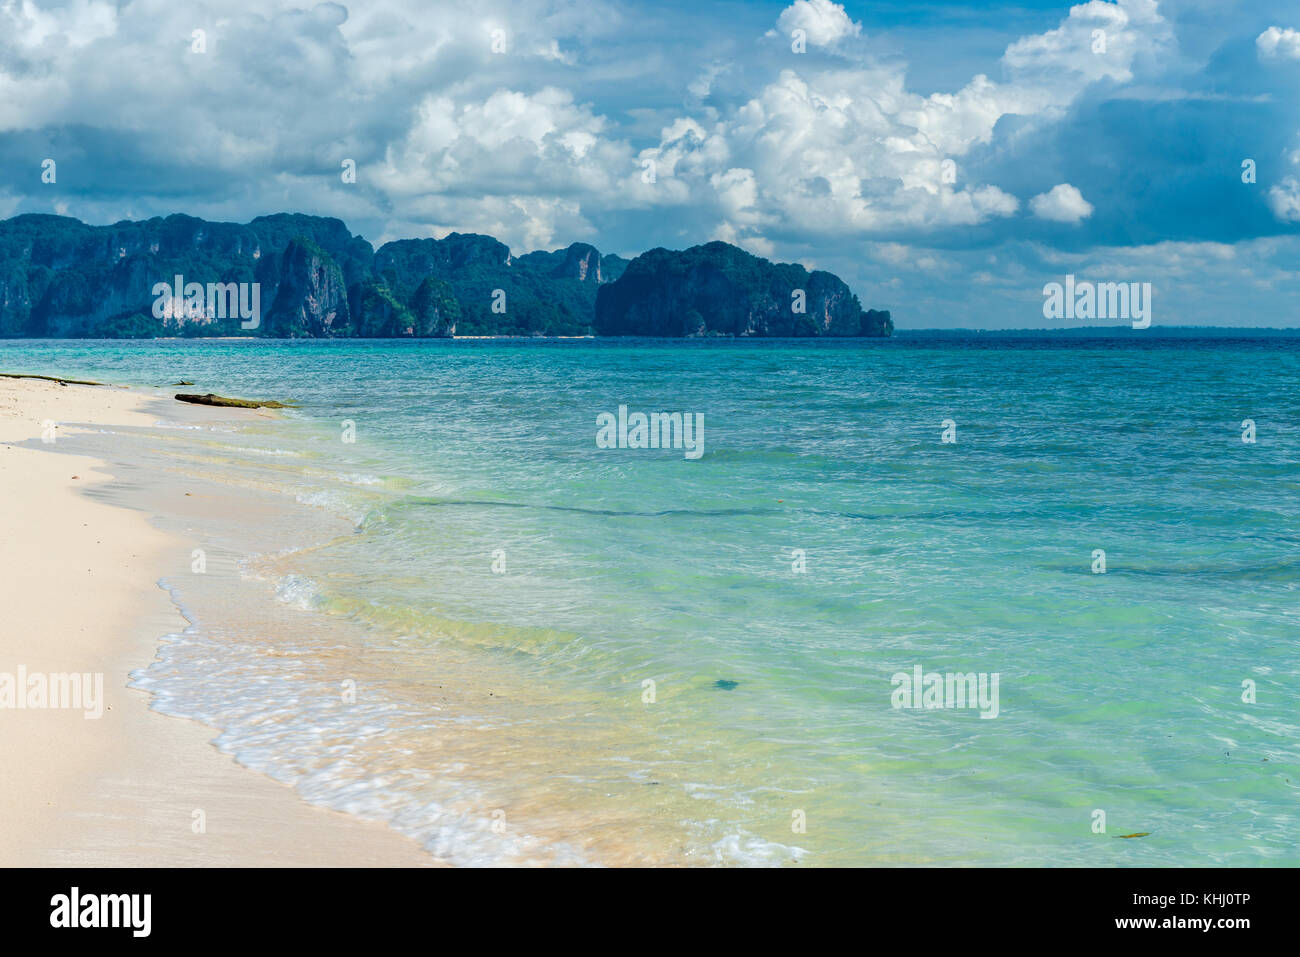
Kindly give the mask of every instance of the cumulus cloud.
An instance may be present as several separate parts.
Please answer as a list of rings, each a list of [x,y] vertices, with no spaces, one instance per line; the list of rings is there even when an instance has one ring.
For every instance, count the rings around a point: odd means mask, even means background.
[[[1293,177],[1285,177],[1280,184],[1275,185],[1270,188],[1267,201],[1270,209],[1278,220],[1285,222],[1300,222],[1300,181]]]
[[[664,139],[657,154],[675,179],[675,193],[660,192],[658,202],[688,203],[719,215],[719,227],[739,237],[806,237],[971,226],[1014,214],[1020,202],[996,184],[957,181],[944,175],[945,165],[992,141],[999,120],[1012,114],[1023,121],[1052,122],[1095,82],[1128,83],[1143,60],[1154,61],[1174,47],[1171,29],[1151,0],[1094,1],[1073,7],[1058,28],[1010,43],[1002,59],[1004,82],[978,74],[957,92],[922,96],[908,90],[903,67],[862,58],[848,65],[803,65],[784,68],[754,96],[727,112],[678,121],[675,140]],[[847,17],[833,4],[796,3],[783,12],[777,26],[784,30],[796,22],[812,26],[814,11],[833,11],[818,38],[831,43],[848,35]],[[1039,200],[1042,216],[1077,223],[1093,211],[1074,187],[1066,186]],[[735,167],[746,170],[750,199],[742,217],[718,189],[716,177]]]
[[[1133,79],[1133,69],[1139,59],[1169,56],[1174,46],[1172,30],[1160,14],[1155,0],[1120,0],[1116,3],[1090,0],[1070,8],[1068,15],[1058,27],[1040,34],[1022,38],[1008,47],[1003,59],[1005,66],[1021,85],[1036,88],[1042,93],[1060,95],[1079,84],[1107,79],[1125,83]]]
[[[424,216],[436,232],[458,228],[493,233],[528,250],[588,236],[593,229],[581,212],[582,201],[596,202],[616,191],[618,180],[633,167],[632,150],[625,142],[606,136],[606,120],[575,101],[568,91],[547,86],[535,93],[501,89],[482,99],[431,94],[420,103],[403,141],[390,147],[373,174],[375,182],[385,195],[400,201],[405,217]]]
[[[653,16],[604,0],[447,0],[431,18],[419,0],[379,0],[353,6],[297,0],[228,0],[196,8],[166,0],[75,0],[61,7],[33,0],[0,0],[0,158],[58,157],[61,202],[96,222],[179,211],[237,219],[287,208],[341,216],[373,240],[459,231],[491,232],[520,252],[623,231],[625,251],[645,245],[644,229],[658,229],[653,241],[697,242],[713,236],[791,257],[843,245],[843,240],[915,242],[922,233],[960,242],[976,226],[990,232],[1021,209],[1017,180],[981,162],[1026,130],[1055,128],[1072,108],[1092,95],[1142,83],[1176,51],[1171,27],[1151,0],[1090,1],[1068,8],[1051,29],[1008,41],[1001,59],[938,92],[917,92],[901,58],[877,59],[860,41],[867,31],[831,0],[796,0],[756,31],[687,30],[674,21],[676,47],[662,44]],[[1079,224],[1093,211],[1078,189],[1065,183],[1029,201],[1034,216]],[[62,183],[102,181],[103,165],[78,176],[76,156],[103,157],[117,150],[121,180],[97,193],[71,194]],[[821,54],[798,55],[755,35],[768,26],[782,35],[801,28]],[[19,211],[49,210],[54,194],[15,186]],[[344,187],[337,175],[342,159],[357,161],[357,183]],[[207,29],[207,53],[189,51],[194,27]],[[1277,56],[1286,55],[1288,32],[1275,27]],[[1032,193],[1067,175],[1036,181]]]
[[[1029,203],[1032,213],[1039,218],[1055,222],[1076,224],[1089,217],[1093,211],[1093,206],[1085,200],[1080,190],[1067,182],[1057,185],[1047,192],[1034,196]]]
[[[0,23],[5,25],[4,34],[8,39],[6,46],[13,50],[35,54],[61,49],[78,49],[105,37],[112,36],[116,29],[117,13],[115,5],[99,0],[77,0],[65,7],[45,10],[31,0],[22,0],[22,3],[6,2],[0,9]]]
[[[827,0],[797,0],[781,13],[777,22],[777,31],[787,36],[792,36],[795,30],[802,30],[809,44],[821,47],[833,47],[843,40],[861,35],[861,25],[853,21],[847,14],[843,6]]]
[[[1280,28],[1276,26],[1271,26],[1256,38],[1256,46],[1259,57],[1267,59],[1283,58],[1292,59],[1300,59],[1300,31],[1289,28]]]
[[[69,201],[72,214],[104,220],[179,211],[240,219],[283,209],[297,209],[426,234],[445,227],[485,231],[496,224],[511,244],[551,243],[560,230],[591,233],[581,209],[631,163],[631,150],[602,132],[605,121],[563,89],[537,78],[572,70],[570,49],[621,28],[621,17],[602,0],[447,0],[431,18],[421,3],[392,0],[348,7],[329,1],[305,8],[294,0],[224,0],[218,5],[139,0],[125,5],[89,0],[58,6],[36,0],[0,0],[0,154],[30,150],[59,160],[60,181],[101,186],[101,195],[77,195]],[[345,158],[357,163],[357,184],[340,189],[339,168]],[[50,200],[37,191],[22,209],[48,211]],[[205,31],[201,53],[191,46],[195,29]],[[119,182],[102,187],[109,171]]]

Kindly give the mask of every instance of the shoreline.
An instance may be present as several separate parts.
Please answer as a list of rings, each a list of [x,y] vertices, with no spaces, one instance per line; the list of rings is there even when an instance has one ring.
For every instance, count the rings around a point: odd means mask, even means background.
[[[311,804],[383,824],[454,865],[759,866],[1156,866],[1273,864],[1294,859],[1287,747],[1295,721],[1282,687],[1290,622],[1284,481],[1296,432],[1286,415],[1292,355],[1252,348],[1135,351],[1096,380],[1078,362],[1093,346],[1036,354],[1006,421],[989,422],[986,385],[1021,382],[1028,359],[1013,345],[974,352],[950,345],[926,363],[895,353],[867,378],[854,353],[805,364],[797,345],[769,356],[729,347],[719,363],[618,349],[596,362],[580,346],[447,364],[413,350],[356,343],[304,359],[294,347],[265,343],[244,359],[206,355],[202,347],[91,350],[79,344],[12,351],[8,366],[137,386],[134,390],[22,385],[29,437],[43,418],[34,397],[147,398],[141,424],[75,430],[52,451],[29,438],[26,455],[56,462],[87,455],[113,475],[82,494],[164,533],[165,586],[192,628],[180,635],[173,607],[142,631],[128,686],[153,693],[152,709],[197,721],[194,749],[207,743]],[[623,460],[593,452],[588,435],[568,427],[613,395],[670,393],[728,423],[727,452],[702,473],[668,456]],[[892,707],[890,676],[932,655],[963,671],[1002,673],[1003,708],[995,722],[968,711],[926,716]],[[298,398],[299,410],[266,413],[187,406],[157,387],[183,378],[224,394]],[[1231,662],[1257,662],[1261,704],[1241,710],[1236,694],[1188,696],[1187,687],[1218,689]],[[954,457],[924,425],[939,394],[978,440]],[[789,365],[792,395],[825,395],[761,418],[738,415],[772,400],[766,369]],[[801,578],[774,542],[790,534],[819,545],[813,577]],[[1125,531],[1109,577],[1091,575],[1084,543]],[[1147,832],[1144,841],[1107,840],[1086,826],[1088,808],[1106,808],[1120,834]],[[1241,396],[1257,383],[1258,446],[1239,439]],[[1144,456],[1148,433],[1181,436],[1182,451]],[[53,526],[41,552],[87,551]],[[1169,641],[1188,649],[1186,671],[1166,667]],[[853,437],[828,444],[824,426],[833,415]],[[191,806],[164,821],[187,840]],[[1132,724],[1139,701],[1156,734]],[[488,564],[508,549],[507,575]],[[73,667],[21,657],[32,668]],[[797,810],[814,826],[794,831]],[[156,571],[132,572],[144,588]]]
[[[424,866],[440,864],[413,841],[382,825],[306,803],[288,786],[241,765],[212,745],[218,730],[193,720],[181,720],[151,709],[151,695],[128,687],[130,673],[150,664],[164,636],[181,631],[187,623],[159,583],[169,569],[189,564],[189,545],[154,527],[146,515],[99,500],[114,477],[102,461],[66,452],[79,427],[150,426],[155,418],[143,409],[151,397],[137,390],[6,378],[0,381],[0,500],[13,504],[0,532],[4,562],[0,598],[8,626],[0,636],[0,674],[102,674],[101,717],[85,717],[85,709],[0,707],[0,760],[19,773],[0,776],[0,865],[17,866]],[[34,446],[58,422],[52,449]]]

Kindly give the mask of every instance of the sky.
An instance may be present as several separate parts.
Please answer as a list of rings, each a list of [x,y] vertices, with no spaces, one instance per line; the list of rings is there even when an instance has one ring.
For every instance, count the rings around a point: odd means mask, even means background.
[[[373,243],[472,231],[497,236],[517,254],[583,242],[623,255],[725,239],[761,256],[832,271],[849,283],[866,307],[891,309],[897,328],[1031,328],[1122,323],[1044,317],[1044,284],[1065,280],[1151,283],[1152,323],[1300,327],[1300,4],[1260,0],[1092,0],[1084,4],[714,0],[471,0],[359,0],[347,4],[249,0],[0,0],[0,218],[31,212],[64,214],[96,225],[177,213],[237,222],[282,210],[336,216]]]

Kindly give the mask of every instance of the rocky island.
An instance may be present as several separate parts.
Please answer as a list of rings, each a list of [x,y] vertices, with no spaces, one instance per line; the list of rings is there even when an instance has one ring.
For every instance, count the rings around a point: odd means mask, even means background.
[[[453,233],[442,239],[398,240],[375,249],[338,219],[288,213],[259,217],[246,224],[210,222],[183,214],[95,227],[69,217],[28,213],[0,222],[0,338],[119,338],[253,336],[284,338],[493,336],[889,336],[893,327],[888,311],[863,310],[849,287],[835,275],[797,265],[773,263],[724,242],[713,242],[678,252],[656,248],[629,261],[580,242],[560,250],[513,256],[506,244],[486,235]],[[158,303],[154,287],[174,279],[210,289],[257,286],[258,315],[253,323],[232,312],[196,312]]]

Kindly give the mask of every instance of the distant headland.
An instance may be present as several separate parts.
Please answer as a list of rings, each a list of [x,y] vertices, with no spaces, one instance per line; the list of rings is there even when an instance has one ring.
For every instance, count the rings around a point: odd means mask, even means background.
[[[27,213],[0,222],[0,338],[121,338],[253,336],[279,338],[515,336],[810,337],[890,336],[894,330],[890,312],[862,308],[857,297],[838,276],[798,265],[773,263],[721,241],[677,251],[656,248],[629,260],[578,242],[560,250],[513,256],[506,245],[488,235],[452,233],[442,239],[398,240],[375,249],[338,219],[285,213],[255,218],[247,224],[210,222],[183,214],[96,227],[68,217]]]

